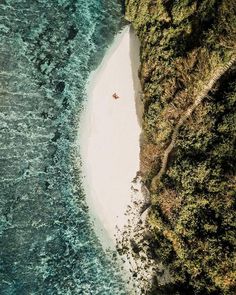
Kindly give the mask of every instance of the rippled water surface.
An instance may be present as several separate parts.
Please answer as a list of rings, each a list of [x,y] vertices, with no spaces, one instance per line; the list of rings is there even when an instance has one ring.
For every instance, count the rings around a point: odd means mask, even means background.
[[[121,5],[115,0],[0,0],[0,145],[0,295],[57,294],[91,294],[110,295],[127,294],[119,272],[115,265],[103,251],[92,229],[81,185],[79,167],[73,164],[79,161],[75,141],[78,127],[79,113],[85,94],[85,86],[89,74],[100,62],[108,45],[121,27]]]

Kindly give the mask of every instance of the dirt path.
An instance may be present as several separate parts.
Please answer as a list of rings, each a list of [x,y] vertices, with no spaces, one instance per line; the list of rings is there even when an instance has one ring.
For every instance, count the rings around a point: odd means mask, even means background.
[[[191,115],[196,108],[203,100],[207,95],[214,85],[227,70],[234,64],[236,60],[236,56],[233,56],[230,61],[216,71],[215,74],[201,92],[200,92],[195,101],[183,114],[181,118],[179,120],[173,131],[171,141],[170,143],[164,152],[164,155],[163,155],[161,168],[158,173],[155,180],[159,180],[165,173],[167,168],[169,156],[175,145],[176,141],[179,131],[183,124]]]

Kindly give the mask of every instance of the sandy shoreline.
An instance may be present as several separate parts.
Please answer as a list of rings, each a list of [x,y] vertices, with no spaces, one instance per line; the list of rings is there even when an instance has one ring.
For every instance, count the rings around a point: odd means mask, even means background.
[[[127,207],[131,202],[131,198],[132,192],[131,188],[133,179],[139,169],[139,156],[140,148],[139,143],[140,131],[140,117],[142,111],[139,106],[139,81],[138,77],[139,55],[139,46],[137,38],[129,27],[127,27],[118,34],[112,46],[108,50],[105,57],[97,70],[92,73],[88,85],[88,101],[84,112],[81,119],[79,134],[80,148],[85,178],[84,182],[90,213],[94,220],[95,230],[104,247],[110,247],[115,244],[115,236],[117,232],[117,228],[121,229],[128,223],[128,218],[125,214]],[[115,100],[111,95],[116,92],[120,98]]]

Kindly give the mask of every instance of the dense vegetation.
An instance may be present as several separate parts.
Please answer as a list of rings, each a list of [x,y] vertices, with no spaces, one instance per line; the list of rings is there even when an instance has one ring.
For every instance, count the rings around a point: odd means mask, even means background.
[[[144,182],[150,193],[151,210],[148,216],[148,222],[152,231],[152,247],[157,263],[163,263],[170,273],[169,281],[161,285],[157,279],[153,281],[151,294],[226,294],[236,294],[236,222],[235,209],[236,205],[235,194],[235,139],[236,69],[235,65],[236,49],[236,0],[126,0],[126,19],[131,22],[141,42],[141,65],[139,73],[142,87],[142,100],[144,105],[143,130],[141,149],[141,171]]]

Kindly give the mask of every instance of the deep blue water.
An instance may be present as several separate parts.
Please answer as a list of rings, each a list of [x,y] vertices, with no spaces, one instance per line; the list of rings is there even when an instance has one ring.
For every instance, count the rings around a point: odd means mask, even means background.
[[[97,67],[105,53],[106,49],[122,26],[122,7],[116,0],[0,0],[0,211],[0,295],[73,294],[91,294],[110,295],[128,294],[116,264],[103,251],[92,229],[81,184],[79,166],[74,164],[79,159],[78,148],[75,143],[81,106],[85,96],[85,86],[90,72]]]

